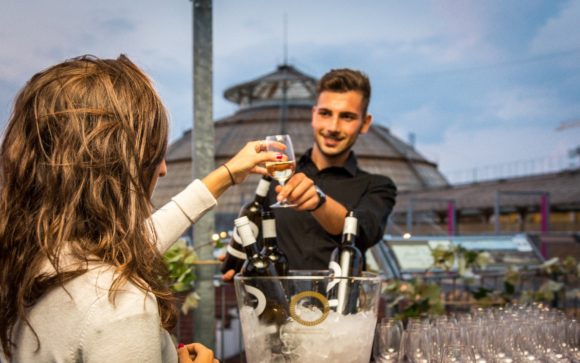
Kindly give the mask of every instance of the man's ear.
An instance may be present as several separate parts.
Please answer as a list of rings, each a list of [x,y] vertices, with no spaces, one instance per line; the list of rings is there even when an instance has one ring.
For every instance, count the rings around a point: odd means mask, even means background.
[[[362,125],[361,126],[360,130],[360,134],[364,134],[367,133],[368,129],[369,129],[371,124],[372,124],[373,118],[371,114],[368,114],[364,116]]]

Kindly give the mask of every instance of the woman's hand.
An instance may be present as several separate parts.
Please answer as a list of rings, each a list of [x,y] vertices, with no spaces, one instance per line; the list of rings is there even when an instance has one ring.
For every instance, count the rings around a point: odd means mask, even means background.
[[[199,343],[192,343],[186,345],[180,344],[178,348],[178,353],[179,363],[219,363],[218,359],[214,359],[214,354],[212,350]]]
[[[250,173],[267,174],[266,169],[261,164],[270,161],[282,161],[287,157],[277,152],[267,151],[267,142],[263,140],[261,141],[252,141],[247,143],[235,156],[202,179],[202,181],[215,198],[218,198],[230,185],[242,183]],[[276,142],[281,149],[285,148],[285,145]]]
[[[267,143],[264,139],[260,141],[253,141],[249,142],[231,159],[225,163],[227,167],[231,172],[234,178],[236,184],[242,183],[250,173],[255,173],[265,175],[267,172],[265,168],[260,165],[268,161],[281,161],[284,156],[277,152],[267,151]],[[275,142],[279,148],[285,148],[285,145],[280,143]]]

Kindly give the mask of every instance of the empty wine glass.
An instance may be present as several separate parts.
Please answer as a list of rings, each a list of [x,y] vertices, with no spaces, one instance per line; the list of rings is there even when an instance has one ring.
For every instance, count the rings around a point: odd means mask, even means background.
[[[442,363],[474,363],[475,360],[468,347],[464,345],[460,344],[452,344],[447,347],[443,356]]]
[[[375,341],[373,349],[373,357],[376,363],[394,363],[398,362],[400,345],[401,347],[402,326],[399,322],[389,319],[377,324],[375,336]]]
[[[283,155],[280,161],[272,162],[266,162],[266,168],[270,176],[279,182],[279,184],[283,186],[286,181],[294,174],[295,168],[295,156],[291,139],[289,135],[273,135],[266,137],[267,146],[267,150],[277,152]],[[295,206],[294,204],[290,204],[285,200],[271,205],[270,208],[282,208]],[[279,144],[283,144],[286,148],[281,148]]]
[[[422,327],[419,327],[406,331],[406,336],[404,344],[405,353],[408,361],[412,363],[428,363],[431,361],[432,349],[431,342],[432,338],[429,330]]]

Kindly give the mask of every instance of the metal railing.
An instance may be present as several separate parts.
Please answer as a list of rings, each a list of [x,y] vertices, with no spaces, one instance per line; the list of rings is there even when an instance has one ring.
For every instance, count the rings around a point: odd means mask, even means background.
[[[541,174],[557,172],[569,169],[576,169],[580,167],[580,157],[576,156],[572,157],[563,155],[551,156],[527,160],[521,160],[477,167],[460,170],[443,171],[451,184],[465,184],[491,180],[519,177]]]

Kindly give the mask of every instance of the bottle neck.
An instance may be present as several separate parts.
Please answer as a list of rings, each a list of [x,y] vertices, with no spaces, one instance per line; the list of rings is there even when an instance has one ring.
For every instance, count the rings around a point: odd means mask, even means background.
[[[264,238],[263,240],[263,244],[265,248],[269,249],[273,249],[277,248],[277,242],[276,238]]]
[[[257,194],[256,193],[253,203],[255,204],[264,205],[266,201],[266,196],[261,196]]]
[[[357,227],[357,218],[351,216],[347,216],[345,220],[343,231],[342,240],[342,245],[354,245],[355,239],[356,241]]]
[[[271,218],[262,218],[262,230],[263,242],[265,247],[274,247],[278,244],[276,240],[277,238],[276,232],[275,219]]]
[[[255,192],[255,199],[253,200],[263,203],[268,193],[268,192],[270,185],[270,181],[262,178],[259,182]]]
[[[242,217],[245,218],[245,223],[239,223],[241,224],[236,223],[237,231],[242,242],[243,246],[248,258],[256,253],[260,253],[258,245],[256,242],[256,237],[255,237],[251,227],[251,223],[247,217]]]
[[[356,235],[354,234],[344,234],[342,239],[341,244],[344,246],[350,245],[354,246],[356,238]]]
[[[247,244],[244,245],[244,250],[248,258],[250,258],[253,256],[260,255],[260,250],[257,243],[254,241],[253,243]]]

